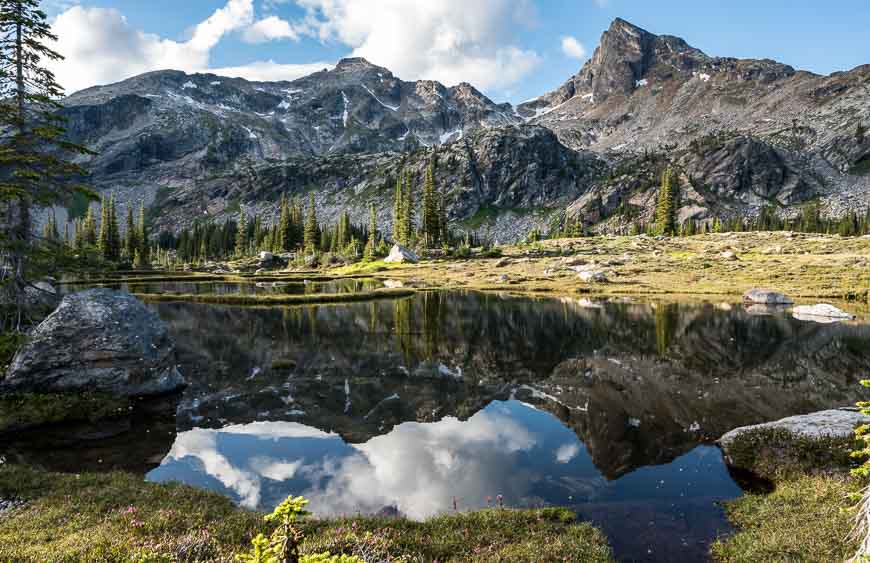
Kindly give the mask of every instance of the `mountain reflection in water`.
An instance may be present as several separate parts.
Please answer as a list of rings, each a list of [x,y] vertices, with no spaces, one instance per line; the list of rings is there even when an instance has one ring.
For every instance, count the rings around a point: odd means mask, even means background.
[[[429,292],[409,299],[320,307],[238,308],[164,302],[155,306],[176,337],[183,371],[191,384],[178,407],[179,436],[160,467],[148,473],[151,480],[178,480],[223,492],[248,507],[270,508],[290,493],[307,495],[319,514],[396,512],[418,519],[452,509],[454,496],[460,508],[486,507],[487,498],[502,494],[508,506],[567,505],[603,527],[620,558],[627,560],[705,560],[709,541],[728,529],[717,501],[740,494],[712,441],[733,427],[849,404],[863,396],[857,379],[870,361],[870,327],[856,323],[825,325],[801,322],[781,312],[759,315],[735,306],[615,303],[596,303],[583,299],[534,299],[456,292]]]
[[[361,444],[347,444],[339,435],[293,422],[255,422],[216,429],[194,429],[181,433],[160,467],[147,474],[152,481],[180,481],[221,492],[247,507],[270,509],[290,494],[306,496],[317,515],[397,512],[418,520],[453,509],[454,498],[460,509],[485,507],[501,494],[507,507],[526,507],[555,504],[568,506],[602,526],[621,555],[634,557],[655,554],[693,558],[704,556],[707,540],[729,529],[716,501],[737,497],[741,490],[731,479],[715,446],[699,446],[669,464],[649,467],[612,481],[604,478],[575,434],[548,413],[516,401],[495,401],[463,422],[450,416],[434,423],[404,423]]]

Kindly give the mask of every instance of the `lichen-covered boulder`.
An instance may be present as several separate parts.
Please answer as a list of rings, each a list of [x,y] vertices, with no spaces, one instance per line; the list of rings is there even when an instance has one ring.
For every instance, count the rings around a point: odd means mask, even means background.
[[[852,409],[832,409],[803,415],[792,416],[772,422],[736,428],[723,435],[718,441],[729,466],[748,471],[765,478],[775,479],[803,473],[828,473],[848,470],[853,461],[849,453],[854,449],[854,430],[857,426],[870,423],[870,417]]]
[[[56,310],[34,329],[23,348],[17,353],[6,375],[0,382],[0,392],[60,392],[86,390],[105,392],[115,396],[133,397],[163,394],[184,387],[184,381],[175,364],[175,349],[164,322],[151,310],[128,293],[102,288],[84,291],[66,296]]]

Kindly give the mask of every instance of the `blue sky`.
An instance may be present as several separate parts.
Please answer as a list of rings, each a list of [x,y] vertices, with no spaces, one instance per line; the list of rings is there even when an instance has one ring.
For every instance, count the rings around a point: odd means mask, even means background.
[[[652,1],[648,0],[71,0],[46,0],[44,4],[61,38],[60,50],[71,58],[56,72],[69,90],[118,80],[143,71],[172,67],[188,71],[217,70],[254,79],[290,79],[334,63],[343,56],[360,54],[391,69],[402,79],[433,78],[449,84],[465,80],[480,88],[497,101],[521,102],[557,87],[580,68],[613,18],[621,17],[654,33],[678,35],[710,55],[775,59],[798,68],[824,74],[870,62],[870,39],[867,32],[870,4],[865,0],[843,0],[823,4],[815,0]]]

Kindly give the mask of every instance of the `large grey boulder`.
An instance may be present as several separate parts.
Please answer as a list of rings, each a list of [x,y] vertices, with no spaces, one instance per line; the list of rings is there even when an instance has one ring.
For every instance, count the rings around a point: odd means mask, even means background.
[[[718,441],[729,466],[749,471],[762,477],[775,479],[794,474],[839,472],[847,470],[852,462],[849,453],[853,447],[855,427],[870,423],[870,417],[852,409],[832,409],[803,415],[793,416],[766,423],[736,428],[723,435]]]
[[[384,262],[391,263],[417,263],[419,260],[418,256],[412,251],[398,244],[394,244],[388,256],[384,260]]]
[[[719,445],[727,452],[728,449],[741,434],[767,428],[772,429],[784,429],[799,436],[815,438],[826,437],[848,437],[852,435],[856,425],[870,423],[870,416],[864,415],[857,410],[845,409],[832,409],[803,415],[797,415],[766,423],[741,427],[732,430],[723,435],[718,441]]]
[[[774,305],[781,305],[792,304],[795,302],[792,299],[785,295],[768,289],[754,288],[745,292],[743,296],[744,301],[750,303]]]
[[[116,396],[130,397],[162,394],[181,388],[185,383],[175,364],[175,347],[168,334],[166,326],[156,313],[126,292],[100,288],[67,295],[56,310],[34,329],[23,348],[17,353],[5,377],[0,383],[0,392],[56,392],[86,390],[106,392]]]

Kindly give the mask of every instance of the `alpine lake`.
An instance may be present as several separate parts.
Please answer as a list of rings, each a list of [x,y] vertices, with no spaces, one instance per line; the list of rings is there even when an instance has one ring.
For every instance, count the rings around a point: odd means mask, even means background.
[[[490,292],[420,291],[411,297],[338,304],[247,307],[164,301],[149,304],[169,326],[177,348],[179,367],[189,384],[182,394],[150,402],[117,428],[104,428],[74,442],[44,437],[11,445],[18,457],[61,471],[121,469],[140,473],[151,482],[179,481],[226,495],[245,508],[270,510],[289,494],[306,496],[315,515],[378,514],[423,519],[439,513],[501,505],[507,507],[566,506],[601,528],[621,561],[707,561],[710,542],[731,531],[720,504],[759,484],[729,469],[714,440],[732,428],[855,403],[862,395],[859,381],[870,362],[870,319],[828,324],[801,321],[784,311],[715,301],[671,302],[637,298],[533,297]],[[379,280],[356,279],[319,283],[266,284],[162,282],[114,285],[135,293],[337,293],[365,291],[383,286]]]

